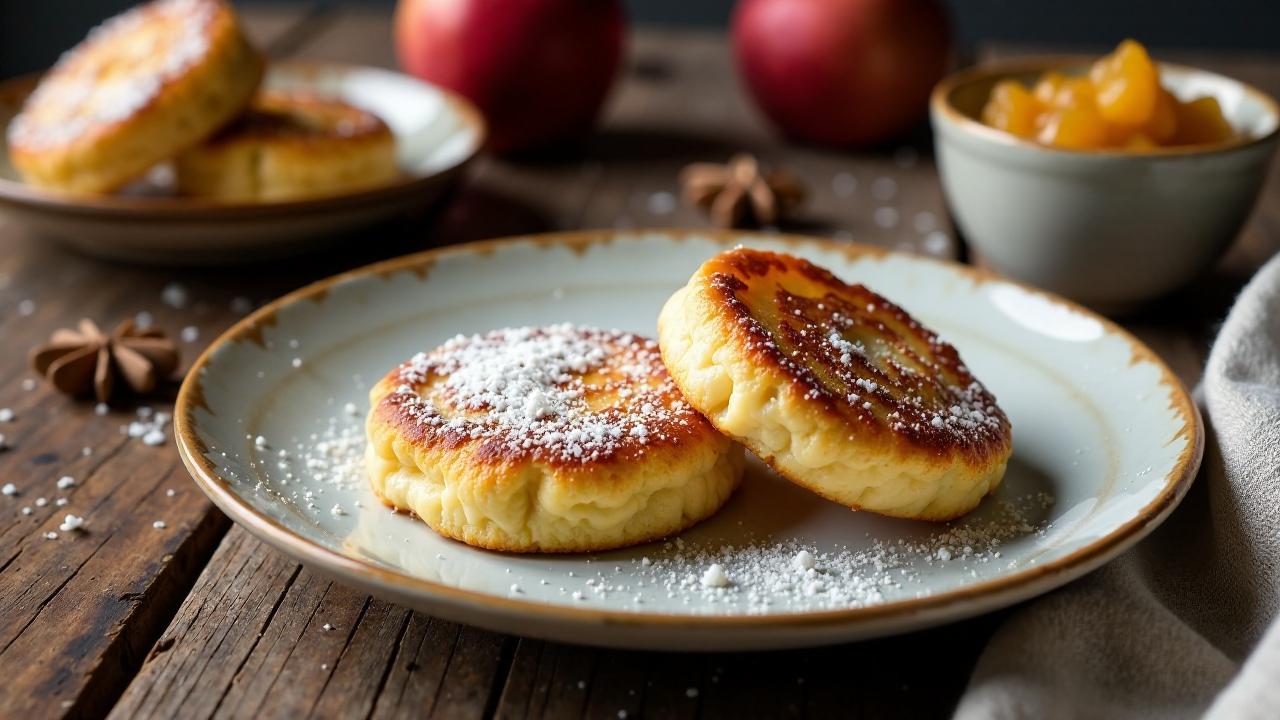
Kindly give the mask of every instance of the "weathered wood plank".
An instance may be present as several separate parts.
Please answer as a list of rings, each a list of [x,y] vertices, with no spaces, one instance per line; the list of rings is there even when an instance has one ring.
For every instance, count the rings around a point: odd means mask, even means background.
[[[16,485],[17,495],[0,497],[0,670],[8,680],[0,698],[0,715],[13,716],[39,708],[75,715],[90,713],[96,704],[111,702],[169,618],[226,524],[191,484],[171,447],[149,447],[120,433],[120,426],[132,419],[132,412],[97,416],[89,405],[66,399],[37,381],[25,368],[25,349],[43,340],[54,327],[71,324],[82,314],[101,320],[134,315],[140,302],[155,303],[146,284],[99,285],[100,266],[20,239],[11,226],[0,228],[1,273],[10,280],[0,296],[8,352],[0,360],[0,406],[12,409],[16,418],[0,426],[10,449],[0,454],[0,481]],[[82,531],[61,532],[57,527],[69,512],[89,521]],[[27,300],[34,302],[34,311],[27,315],[17,309]],[[62,476],[74,478],[75,486],[58,488]],[[151,527],[156,519],[169,524],[163,531]]]
[[[313,575],[237,528],[228,533],[178,613],[110,715],[115,718],[223,717],[290,718],[311,715],[322,717],[398,717],[426,715],[467,718],[483,716],[491,703],[491,690],[506,672],[507,640],[498,635],[439,621],[356,592]]]

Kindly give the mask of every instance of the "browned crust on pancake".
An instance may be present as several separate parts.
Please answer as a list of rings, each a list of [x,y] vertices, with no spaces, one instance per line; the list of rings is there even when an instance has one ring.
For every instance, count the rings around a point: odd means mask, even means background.
[[[902,308],[860,284],[846,284],[830,272],[798,257],[737,247],[710,260],[699,270],[721,323],[730,330],[739,351],[753,363],[788,379],[787,391],[803,398],[829,418],[848,424],[863,438],[875,438],[890,444],[902,443],[935,455],[956,457],[976,467],[1008,456],[1011,443],[1010,423],[990,392],[973,377],[954,347],[920,324]],[[833,323],[837,314],[851,321],[858,330],[872,333],[891,344],[898,359],[877,365],[854,353],[848,366],[841,367],[822,336],[800,331],[813,322]],[[807,280],[804,294],[782,290],[770,299],[782,327],[774,332],[760,323],[761,308],[752,307],[751,289],[791,273]],[[962,432],[933,424],[933,416],[960,404],[955,388],[975,388],[969,401],[979,403],[993,421]],[[875,383],[874,389],[856,388],[857,402],[848,400],[848,386],[841,377],[852,375]],[[800,355],[786,355],[777,340],[800,351]],[[909,402],[908,396],[924,397],[925,403]]]
[[[245,114],[208,139],[204,145],[217,147],[236,142],[288,142],[302,145],[340,141],[355,142],[371,139],[383,140],[392,138],[391,130],[377,115],[337,99],[321,97],[313,93],[274,91],[263,91],[258,94]]]
[[[688,405],[663,364],[656,343],[638,335],[626,334],[624,338],[612,338],[607,342],[608,354],[601,372],[603,384],[598,392],[603,396],[614,396],[605,407],[597,408],[597,414],[612,422],[625,422],[628,411],[615,395],[619,389],[645,393],[645,399],[670,411],[670,417],[647,418],[644,423],[649,432],[644,440],[624,432],[608,450],[602,450],[594,457],[568,457],[541,446],[521,446],[522,436],[505,430],[496,436],[476,438],[469,434],[470,427],[460,428],[421,422],[406,396],[395,392],[406,380],[411,361],[407,361],[388,373],[376,386],[373,395],[373,417],[390,427],[403,440],[421,451],[436,455],[465,453],[468,461],[487,466],[499,466],[533,462],[566,478],[590,476],[592,482],[609,481],[608,468],[622,466],[643,459],[648,460],[681,454],[687,445],[720,435],[707,419]],[[645,370],[645,382],[641,384],[618,374],[616,364],[628,359]],[[432,372],[423,383],[411,383],[420,398],[423,390],[448,378]]]

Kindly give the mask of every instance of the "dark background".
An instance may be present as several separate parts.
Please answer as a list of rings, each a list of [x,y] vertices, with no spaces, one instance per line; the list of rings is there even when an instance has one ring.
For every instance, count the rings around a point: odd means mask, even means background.
[[[960,51],[971,51],[977,42],[992,40],[1100,48],[1132,35],[1153,48],[1207,48],[1270,52],[1280,49],[1280,0],[1060,0],[944,0],[950,8]],[[0,0],[0,77],[47,67],[61,51],[77,42],[97,22],[134,4],[134,0]],[[713,28],[726,26],[734,0],[627,0],[630,17],[635,24],[681,25]],[[390,9],[393,0],[350,0],[355,3]],[[255,4],[254,0],[238,0],[243,5]]]

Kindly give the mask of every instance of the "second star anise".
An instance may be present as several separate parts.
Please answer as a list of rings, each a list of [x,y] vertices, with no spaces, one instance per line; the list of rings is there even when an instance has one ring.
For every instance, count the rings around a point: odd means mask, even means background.
[[[714,225],[725,228],[757,227],[775,225],[799,207],[803,201],[805,193],[803,183],[793,173],[778,169],[764,170],[755,157],[748,154],[737,154],[727,164],[705,163],[690,164],[681,171],[680,177],[684,199],[688,204],[706,211]]]

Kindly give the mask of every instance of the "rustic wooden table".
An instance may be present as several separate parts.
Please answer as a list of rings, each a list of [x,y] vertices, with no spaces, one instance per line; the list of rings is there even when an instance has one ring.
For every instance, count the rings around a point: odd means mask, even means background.
[[[503,636],[414,613],[323,580],[233,526],[194,488],[171,446],[148,446],[122,432],[137,408],[120,409],[103,416],[36,383],[25,363],[26,349],[83,315],[108,323],[145,311],[172,334],[193,326],[182,346],[187,361],[242,312],[236,297],[261,301],[342,268],[428,246],[492,236],[577,227],[702,225],[701,217],[673,205],[676,170],[689,160],[721,160],[743,148],[795,169],[809,181],[814,196],[802,219],[787,229],[959,258],[925,140],[878,153],[848,154],[786,146],[767,133],[737,88],[724,39],[706,34],[645,29],[637,33],[603,130],[577,157],[515,163],[485,158],[435,220],[397,225],[299,263],[228,271],[155,270],[104,264],[62,251],[0,217],[0,408],[12,408],[14,420],[0,425],[10,449],[0,454],[0,479],[20,489],[0,505],[0,717],[415,716],[429,713],[443,717],[940,716],[950,712],[980,649],[1003,613],[903,637],[822,649],[779,653],[684,655],[612,651]],[[1280,246],[1280,184],[1272,182],[1248,230],[1210,278],[1127,324],[1166,358],[1188,384],[1195,384],[1215,325],[1243,280]],[[317,58],[393,66],[389,13],[321,8],[254,10],[247,17],[255,37],[275,57]],[[1180,59],[1223,70],[1279,94],[1280,59],[1182,55]],[[86,531],[46,540],[68,511],[87,517]],[[181,310],[161,301],[164,286],[181,282],[191,298]],[[76,479],[74,487],[56,487],[64,474]]]

